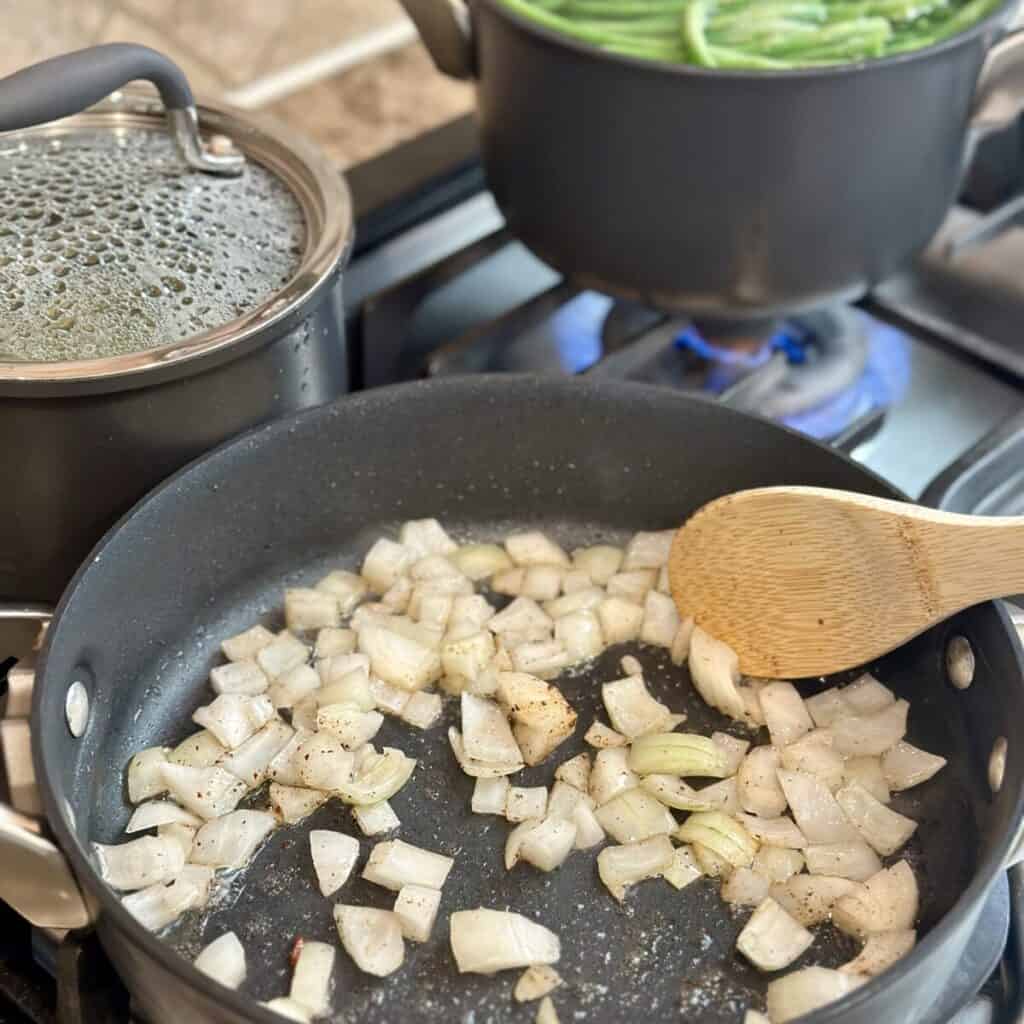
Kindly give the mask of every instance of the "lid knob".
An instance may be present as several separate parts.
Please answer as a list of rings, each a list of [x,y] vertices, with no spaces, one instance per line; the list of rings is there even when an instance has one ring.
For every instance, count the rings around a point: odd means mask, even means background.
[[[197,170],[222,175],[239,175],[244,167],[244,157],[238,153],[215,153],[204,147],[199,131],[198,117],[191,89],[182,70],[163,54],[142,45],[126,43],[112,43],[87,48],[50,59],[21,70],[0,80],[0,132],[18,130],[77,114],[133,80],[147,79],[155,85],[166,108],[171,133],[184,160]]]

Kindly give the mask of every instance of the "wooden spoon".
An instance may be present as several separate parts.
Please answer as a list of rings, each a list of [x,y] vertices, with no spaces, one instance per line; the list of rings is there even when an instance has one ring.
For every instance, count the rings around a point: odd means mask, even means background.
[[[983,601],[1024,591],[1024,517],[986,517],[955,514],[849,492],[809,487],[771,487],[738,492],[706,504],[676,532],[668,565],[672,594],[682,616],[693,615],[698,625],[736,650],[742,671],[748,675],[790,678],[824,675],[865,663],[893,649],[961,609]]]

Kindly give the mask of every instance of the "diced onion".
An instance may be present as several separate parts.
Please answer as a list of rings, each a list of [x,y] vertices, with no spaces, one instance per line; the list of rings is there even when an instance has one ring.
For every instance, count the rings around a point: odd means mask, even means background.
[[[828,728],[838,717],[850,714],[850,708],[843,699],[838,689],[830,688],[815,695],[804,699],[804,703],[815,724],[819,728]]]
[[[263,625],[256,625],[221,642],[221,648],[225,656],[232,661],[243,661],[253,659],[258,652],[272,642],[275,635]]]
[[[342,628],[328,627],[318,631],[314,649],[314,655],[317,660],[337,655],[350,654],[355,651],[357,637],[353,630]]]
[[[371,678],[369,682],[369,688],[377,709],[391,715],[400,715],[411,696],[408,691],[402,690],[376,678]]]
[[[339,792],[342,786],[350,782],[354,766],[354,758],[351,751],[346,750],[339,738],[328,733],[315,733],[302,743],[295,755],[299,768],[300,781],[306,787],[331,792]]]
[[[699,810],[714,809],[732,815],[740,813],[741,809],[738,798],[736,777],[731,777],[703,787],[697,791],[700,800],[709,806],[699,808]]]
[[[881,803],[888,804],[891,798],[889,787],[882,768],[882,759],[878,757],[854,757],[846,759],[844,765],[843,780],[846,784],[856,782]]]
[[[762,688],[759,694],[760,705],[771,737],[771,742],[778,747],[783,747],[793,743],[814,728],[814,723],[795,687],[789,682],[772,682]]]
[[[361,570],[361,575],[370,588],[377,593],[383,594],[405,573],[415,559],[415,553],[403,545],[385,538],[380,538],[371,547],[364,559]]]
[[[438,520],[433,517],[405,522],[400,531],[400,542],[418,557],[425,557],[431,555],[452,555],[458,550],[458,546],[447,533]]]
[[[784,1024],[840,999],[863,983],[863,978],[816,966],[804,968],[769,983],[767,994],[768,1015],[773,1024]]]
[[[566,566],[570,565],[569,557],[559,545],[538,530],[510,535],[505,539],[505,547],[512,560],[518,565],[551,565]]]
[[[564,595],[571,595],[582,590],[592,589],[592,581],[588,573],[580,569],[568,569],[563,572],[562,590]]]
[[[866,756],[883,754],[901,740],[906,732],[906,723],[909,706],[905,700],[899,700],[880,711],[868,715],[839,717],[831,725],[836,751],[848,756]]]
[[[631,739],[665,732],[669,727],[670,709],[652,697],[646,688],[642,675],[630,675],[621,679],[602,685],[602,698],[612,724],[617,731]]]
[[[404,786],[411,776],[416,766],[416,760],[408,757],[397,749],[384,747],[380,754],[367,759],[354,779],[337,787],[336,792],[345,802],[356,805],[376,804],[389,799]]]
[[[588,788],[591,769],[591,759],[587,753],[581,753],[561,764],[555,771],[555,778],[568,784],[583,792],[587,792]]]
[[[731,905],[757,907],[763,903],[768,895],[770,882],[762,875],[755,872],[750,868],[736,868],[722,884],[721,895],[723,900]]]
[[[583,611],[588,611],[596,613],[597,608],[605,597],[605,593],[601,587],[591,585],[588,578],[586,586],[574,592],[566,592],[564,596],[545,602],[542,609],[554,620]]]
[[[256,660],[263,672],[273,681],[291,669],[308,660],[309,650],[298,638],[285,630],[276,636],[273,641],[258,651],[256,655]]]
[[[266,812],[247,810],[237,810],[207,823],[196,834],[190,856],[192,862],[216,868],[238,869],[245,865],[262,842],[277,825],[274,815]]]
[[[204,729],[193,734],[184,740],[168,755],[167,760],[172,763],[197,768],[205,768],[210,767],[218,763],[226,753],[225,749],[211,733]]]
[[[712,637],[697,625],[691,635],[688,662],[693,684],[706,703],[734,719],[742,720],[745,713],[744,701],[736,688],[740,678],[738,656],[728,645]]]
[[[487,627],[492,633],[503,635],[511,633],[533,635],[550,636],[553,626],[553,621],[534,600],[523,597],[518,597],[488,621]]]
[[[457,911],[450,917],[450,940],[458,972],[490,974],[501,970],[523,968],[534,965],[556,963],[560,956],[560,944],[557,934],[517,913],[480,909]]]
[[[638,640],[644,617],[644,609],[640,604],[622,597],[608,596],[597,606],[597,613],[605,642],[608,646]]]
[[[755,856],[752,866],[752,870],[759,874],[771,884],[785,882],[802,871],[805,865],[804,856],[798,850],[772,846],[762,845]]]
[[[361,703],[363,694],[358,692],[349,691],[345,688],[355,685],[349,678],[353,672],[362,672],[368,679],[371,665],[369,656],[364,653],[349,653],[332,655],[319,661],[316,670],[328,695],[335,684],[343,684],[337,695],[327,699],[321,699],[318,693],[318,703],[323,704],[341,700],[343,695],[348,691],[348,699],[355,703]]]
[[[480,581],[505,569],[512,567],[513,563],[506,551],[494,544],[469,544],[461,547],[451,555],[451,560],[465,576],[474,581]]]
[[[743,1024],[772,1024],[768,1017],[761,1013],[755,1010],[747,1009],[744,1016]]]
[[[498,594],[515,597],[520,596],[526,570],[522,568],[509,568],[495,573],[490,582],[490,589]]]
[[[184,859],[188,859],[193,841],[198,828],[180,824],[159,825],[157,834],[162,838],[168,839],[177,843],[182,851]]]
[[[272,702],[264,695],[253,697],[240,694],[226,693],[219,696],[210,704],[197,710],[192,717],[194,722],[210,731],[223,746],[230,749],[238,747],[254,733],[274,717],[275,712]]]
[[[900,741],[883,754],[881,762],[882,771],[889,788],[894,791],[901,791],[919,785],[932,777],[947,763],[945,758],[921,750],[904,741]]]
[[[406,884],[417,884],[441,890],[454,862],[452,858],[416,847],[401,840],[392,840],[377,844],[372,851],[368,862],[362,873],[363,879],[397,892]]]
[[[464,689],[466,683],[478,679],[493,659],[495,652],[493,634],[486,630],[478,630],[466,636],[449,640],[442,646],[441,653],[443,671],[449,682],[454,679],[461,681],[458,690]]]
[[[368,589],[366,581],[354,573],[342,570],[336,570],[319,580],[315,586],[316,591],[328,594],[334,598],[342,615],[349,615],[363,599],[366,595]]]
[[[589,802],[580,802],[573,811],[572,820],[577,829],[575,847],[582,850],[589,849],[603,842],[605,838],[605,832],[595,815],[593,808]]]
[[[544,996],[541,1001],[535,1019],[535,1024],[560,1024],[559,1019],[552,1000],[549,996]]]
[[[538,764],[574,732],[577,720],[576,713],[560,691],[550,684],[527,673],[515,672],[501,672],[498,676],[498,698],[514,722],[514,736],[523,760],[530,765]]]
[[[542,998],[562,984],[562,980],[558,973],[551,967],[546,965],[538,965],[527,968],[516,984],[512,994],[517,1002],[533,1001]]]
[[[674,775],[654,774],[643,777],[641,786],[667,807],[677,809],[691,811],[704,811],[716,809],[713,804],[701,796],[701,792],[694,789]]]
[[[672,863],[662,871],[662,876],[677,889],[682,889],[700,877],[704,874],[696,861],[690,847],[680,846],[674,850]]]
[[[819,924],[829,918],[837,901],[844,896],[857,890],[860,884],[845,878],[796,874],[785,882],[773,885],[770,891],[771,896],[804,926]]]
[[[843,701],[855,715],[862,715],[871,714],[880,711],[894,702],[895,698],[893,692],[868,673],[864,674],[846,686],[839,692]]]
[[[316,694],[318,707],[322,708],[336,704],[347,704],[363,712],[370,712],[376,707],[376,699],[371,688],[368,668],[360,666],[350,671],[342,670],[336,673],[329,666],[326,673],[328,678]],[[328,666],[339,657],[335,656],[327,661]],[[406,699],[412,699],[406,694]],[[341,656],[348,658],[353,656]]]
[[[780,769],[777,774],[781,785],[796,821],[809,843],[831,843],[858,840],[860,835],[849,822],[827,786],[817,777],[801,772]]]
[[[505,817],[511,822],[519,822],[532,818],[543,818],[546,812],[548,793],[546,787],[523,787],[511,786],[508,791],[506,801]]]
[[[871,846],[881,855],[891,855],[901,848],[909,839],[916,829],[916,822],[890,809],[880,802],[858,783],[853,782],[837,792],[836,799],[849,820]]]
[[[654,588],[657,578],[657,570],[631,570],[627,572],[620,571],[609,580],[606,586],[606,591],[610,597],[622,597],[642,607],[647,592]]]
[[[597,749],[604,749],[627,746],[628,741],[626,737],[600,722],[595,720],[584,736],[585,742]]]
[[[338,601],[332,594],[324,590],[309,588],[290,588],[285,590],[284,605],[285,620],[288,628],[295,631],[312,630],[339,626],[341,614]]]
[[[280,822],[291,824],[298,823],[321,806],[328,798],[328,793],[307,788],[287,786],[272,782],[269,789],[269,801],[274,814]]]
[[[750,747],[750,741],[740,739],[723,732],[713,732],[711,738],[716,747],[723,752],[726,758],[725,771],[727,776],[735,775],[742,760]]]
[[[404,959],[404,945],[400,920],[393,912],[370,908],[337,904],[333,912],[343,947],[360,970],[379,977],[390,975],[400,967]]]
[[[913,929],[877,933],[869,936],[857,957],[838,968],[843,973],[874,976],[883,972],[912,950],[916,942],[916,933]]]
[[[521,769],[524,765],[522,761],[501,763],[481,761],[466,755],[461,733],[452,726],[448,732],[448,738],[454,754],[463,772],[471,777],[478,778],[490,778],[510,775]]]
[[[513,665],[517,672],[532,674],[546,680],[555,678],[560,672],[570,664],[570,657],[561,643],[555,640],[546,641],[528,642],[516,646],[511,650]]]
[[[641,642],[668,649],[672,647],[680,622],[679,615],[674,602],[670,596],[651,590],[644,597],[644,616],[640,633]]]
[[[640,786],[640,777],[629,768],[629,751],[624,748],[608,748],[597,752],[589,780],[590,794],[597,806],[604,804],[626,790]]]
[[[210,685],[217,694],[230,693],[237,693],[245,695],[256,695],[265,692],[269,685],[269,679],[255,661],[234,661],[227,664],[213,668],[210,673]]]
[[[781,764],[785,769],[807,773],[819,779],[833,792],[843,784],[845,767],[844,758],[829,745],[818,740],[816,732],[812,732],[781,750]]]
[[[369,656],[373,674],[393,685],[411,692],[435,682],[441,676],[441,660],[438,651],[391,630],[377,626],[367,626],[359,631],[358,649]]]
[[[807,844],[807,840],[794,822],[787,816],[764,818],[753,815],[740,813],[736,815],[737,819],[758,842],[766,845],[794,849],[803,849]]]
[[[266,1008],[272,1011],[279,1016],[289,1020],[299,1022],[299,1024],[310,1024],[312,1017],[307,1008],[289,997],[278,997],[261,1004]]]
[[[300,771],[302,760],[297,756],[302,745],[312,736],[308,731],[301,729],[296,729],[287,743],[270,762],[267,771],[268,777],[274,781],[286,785],[299,786],[302,782]]]
[[[220,763],[222,767],[243,781],[249,788],[255,788],[265,782],[275,757],[290,743],[295,731],[280,719],[273,719],[240,746],[226,755]]]
[[[607,545],[599,545],[583,549],[578,549],[573,552],[573,564],[577,569],[587,572],[593,583],[600,586],[605,586],[610,579],[618,572],[622,565],[624,554],[621,549]]]
[[[330,1008],[330,992],[335,953],[334,947],[326,943],[308,940],[303,940],[294,966],[289,995],[291,999],[308,1010],[312,1016],[320,1016],[327,1013]]]
[[[640,774],[667,774],[681,776],[699,776],[721,778],[727,775],[727,756],[711,739],[697,734],[679,733],[657,733],[640,737],[632,745],[629,757],[629,766]]]
[[[353,837],[339,832],[324,830],[311,830],[309,837],[312,862],[321,892],[325,897],[330,897],[347,881],[359,856],[359,841]]]
[[[833,922],[843,931],[861,938],[879,932],[908,930],[913,927],[918,908],[918,886],[912,870],[905,860],[879,872],[857,888],[839,899],[833,909]]]
[[[176,804],[169,801],[160,801],[154,800],[142,804],[134,811],[124,831],[129,834],[168,824],[178,823],[198,828],[202,823],[202,819],[181,808]]]
[[[267,693],[275,708],[291,708],[316,691],[321,686],[321,678],[317,670],[308,664],[302,663],[286,671],[271,684]]]
[[[401,823],[388,801],[384,800],[378,803],[353,807],[353,816],[363,834],[367,836],[374,836],[383,834],[393,831],[399,827]]]
[[[399,921],[404,939],[417,942],[426,942],[429,938],[439,910],[442,895],[439,890],[419,885],[410,884],[402,887],[395,901],[394,912]]]
[[[136,804],[166,792],[167,785],[163,775],[163,766],[168,761],[169,748],[161,747],[154,747],[142,751],[135,755],[129,764],[127,775],[129,796],[130,801]]]
[[[401,718],[407,723],[417,728],[425,730],[433,726],[438,720],[442,713],[442,700],[439,694],[419,691],[412,694],[401,713]]]
[[[872,848],[862,840],[833,843],[809,845],[804,851],[808,872],[813,875],[822,875],[846,878],[856,881],[864,881],[876,874],[881,868],[881,862]]]
[[[246,962],[245,951],[234,932],[227,932],[208,944],[200,953],[194,962],[194,966],[204,974],[228,988],[237,989],[246,976]]]
[[[555,622],[555,639],[565,650],[571,664],[586,661],[599,655],[605,647],[599,619],[593,611],[582,610],[564,615]]]
[[[509,789],[509,783],[507,777],[502,776],[494,778],[478,778],[475,783],[471,804],[471,810],[478,814],[487,814],[504,815]]]
[[[691,846],[694,858],[703,873],[709,877],[719,877],[726,878],[735,869],[728,861],[709,848],[698,842],[693,842]]]
[[[637,569],[658,569],[667,564],[670,550],[675,534],[674,529],[654,532],[640,531],[633,536],[626,547],[621,567],[627,571]]]
[[[383,717],[378,711],[361,711],[357,706],[350,704],[333,704],[320,707],[317,716],[317,729],[336,735],[346,749],[353,750],[364,745],[375,737],[383,723]]]
[[[756,909],[737,939],[737,950],[762,971],[777,971],[789,965],[801,955],[813,943],[813,935],[802,926],[771,898],[767,897]]]
[[[674,834],[680,841],[700,844],[725,860],[734,867],[749,867],[757,850],[757,843],[736,819],[717,811],[693,813]]]
[[[163,765],[162,770],[166,787],[183,807],[205,819],[216,818],[233,810],[247,791],[246,784],[226,770],[217,766],[198,768],[168,763]]]
[[[507,836],[504,851],[504,862],[506,870],[511,871],[520,860],[522,846],[530,832],[541,824],[541,819],[529,819],[516,825]]]
[[[101,876],[112,888],[122,891],[140,890],[155,884],[169,881],[183,868],[185,861],[181,847],[172,840],[156,836],[146,836],[118,845],[92,844],[98,858]]]
[[[561,590],[563,569],[557,566],[547,565],[536,565],[526,567],[520,592],[524,596],[537,601],[547,601],[556,598]]]
[[[554,870],[564,862],[574,848],[577,831],[575,823],[568,820],[556,818],[547,818],[525,834],[520,845],[519,857],[542,871],[548,872]]]
[[[623,901],[628,887],[645,879],[656,877],[671,866],[674,858],[674,848],[666,835],[660,835],[638,842],[632,842],[618,846],[607,847],[598,854],[598,870],[601,880],[617,901]]]
[[[779,779],[780,753],[774,747],[762,746],[753,748],[743,759],[736,775],[737,795],[741,806],[750,813],[767,818],[780,816],[787,808],[787,798]]]
[[[593,800],[584,792],[560,780],[555,782],[548,795],[545,814],[550,817],[572,820],[575,809],[583,801],[593,806]]]
[[[461,697],[462,743],[466,756],[475,760],[495,764],[522,764],[523,758],[504,713],[495,702],[464,692]]]

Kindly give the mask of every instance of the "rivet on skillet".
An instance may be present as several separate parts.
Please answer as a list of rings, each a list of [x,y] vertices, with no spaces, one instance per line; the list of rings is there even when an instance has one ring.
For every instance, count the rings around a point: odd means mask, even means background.
[[[975,669],[975,659],[972,647],[967,639],[960,635],[956,635],[949,641],[946,652],[946,670],[951,683],[958,689],[966,689],[972,685]]]
[[[1007,740],[1003,737],[999,737],[995,742],[989,759],[988,772],[988,779],[990,787],[993,793],[998,793],[1001,788],[1005,774],[1007,750],[1008,749]]]
[[[85,686],[81,681],[76,680],[69,686],[65,700],[65,715],[68,727],[73,737],[80,738],[84,733],[89,722],[90,704],[88,694]]]

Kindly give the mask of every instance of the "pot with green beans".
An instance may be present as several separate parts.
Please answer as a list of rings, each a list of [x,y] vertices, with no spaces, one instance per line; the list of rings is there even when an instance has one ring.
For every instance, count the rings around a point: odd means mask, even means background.
[[[441,70],[476,80],[484,162],[490,186],[510,227],[537,255],[581,286],[702,318],[761,318],[854,299],[910,261],[929,241],[955,198],[967,157],[980,138],[1009,126],[1024,107],[1024,36],[1005,32],[1017,0],[468,0],[402,0]]]

